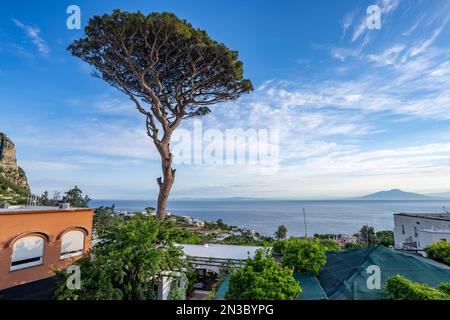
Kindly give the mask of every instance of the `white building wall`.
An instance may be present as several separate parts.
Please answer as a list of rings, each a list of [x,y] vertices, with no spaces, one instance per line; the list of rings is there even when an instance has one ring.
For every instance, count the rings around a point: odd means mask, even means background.
[[[428,219],[410,216],[394,215],[394,233],[395,247],[399,249],[404,249],[404,242],[410,240],[413,242],[417,243],[417,248],[418,250],[422,250],[431,243],[437,242],[443,238],[427,235],[420,230],[431,230],[435,229],[442,230],[450,230],[450,221]],[[411,247],[408,249],[416,249],[416,248]],[[448,240],[450,243],[450,238]]]
[[[425,247],[428,245],[432,243],[436,243],[440,241],[445,241],[450,243],[450,230],[437,230],[439,231],[432,230],[428,230],[424,229],[426,230],[419,230],[419,242]]]
[[[169,293],[170,293],[172,278],[167,276],[162,276],[158,287],[158,300],[168,300]]]

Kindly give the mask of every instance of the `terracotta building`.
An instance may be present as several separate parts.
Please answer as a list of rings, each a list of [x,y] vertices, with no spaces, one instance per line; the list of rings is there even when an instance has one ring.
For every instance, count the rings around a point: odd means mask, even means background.
[[[53,277],[53,270],[65,268],[75,260],[89,253],[90,249],[93,218],[93,210],[85,208],[61,209],[54,207],[11,207],[7,209],[0,209],[0,290],[6,289],[39,280]]]

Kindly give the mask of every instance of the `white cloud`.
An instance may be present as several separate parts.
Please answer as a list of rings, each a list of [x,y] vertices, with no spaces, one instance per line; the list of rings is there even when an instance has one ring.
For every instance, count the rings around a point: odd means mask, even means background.
[[[376,3],[380,7],[382,22],[384,25],[389,19],[392,14],[396,11],[399,6],[400,2],[399,0],[380,0]],[[367,32],[367,22],[366,9],[365,7],[362,13],[362,17],[359,21],[359,23],[355,26],[353,31],[352,42],[357,41],[363,34]],[[368,41],[367,37],[364,41]]]
[[[389,14],[394,12],[398,7],[400,3],[400,0],[383,0],[381,3],[381,13],[384,14]]]
[[[24,23],[17,19],[12,19],[16,26],[23,30],[28,38],[30,39],[37,48],[39,53],[43,56],[47,56],[48,55],[50,51],[48,46],[45,41],[40,35],[41,31],[38,27],[33,26],[24,24]]]
[[[401,53],[405,48],[405,45],[395,45],[395,46],[385,50],[382,54],[378,55],[371,54],[367,56],[369,60],[375,62],[379,65],[392,65],[396,63],[397,59]]]
[[[360,20],[359,24],[355,27],[352,39],[352,42],[354,42],[367,30],[367,26],[366,19],[364,16],[364,18]]]
[[[75,170],[80,169],[80,166],[76,165],[77,164],[63,162],[43,161],[34,161],[27,160],[23,161],[20,161],[20,163],[26,170],[27,171],[62,171]]]
[[[351,12],[347,14],[341,22],[342,32],[342,38],[344,38],[353,21],[355,14],[355,12]]]
[[[332,57],[337,59],[343,62],[347,60],[347,58],[354,57],[358,57],[360,52],[359,50],[351,48],[348,48],[336,47],[331,49],[331,53]]]
[[[450,174],[450,143],[439,143],[412,147],[389,149],[383,149],[372,151],[362,151],[357,148],[337,153],[333,148],[318,156],[314,156],[299,164],[284,165],[276,176],[262,176],[258,174],[258,168],[247,166],[239,166],[215,168],[211,167],[190,168],[188,176],[195,176],[198,188],[202,185],[202,181],[219,181],[222,187],[221,194],[229,196],[242,196],[291,198],[322,198],[356,196],[371,192],[387,189],[398,188],[419,192],[432,192],[436,190],[448,190],[448,174]]]
[[[434,31],[430,38],[429,38],[425,40],[416,47],[412,48],[410,51],[409,56],[414,57],[422,53],[430,47],[439,36],[443,29],[443,25],[435,30]]]

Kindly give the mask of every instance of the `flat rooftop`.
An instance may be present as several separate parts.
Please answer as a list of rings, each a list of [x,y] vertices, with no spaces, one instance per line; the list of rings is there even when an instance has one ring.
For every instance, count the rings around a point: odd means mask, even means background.
[[[258,249],[262,249],[265,247],[251,246],[225,245],[217,244],[199,245],[195,245],[179,244],[183,251],[187,256],[194,257],[210,258],[223,259],[244,260],[248,258],[253,258],[255,254]]]
[[[78,208],[74,207],[61,209],[59,207],[49,206],[10,206],[7,208],[0,208],[0,214],[7,214],[28,213],[49,212],[67,212],[85,210],[89,210],[89,208]]]
[[[399,216],[403,216],[415,218],[429,219],[434,220],[450,221],[450,213],[399,213],[394,215]]]

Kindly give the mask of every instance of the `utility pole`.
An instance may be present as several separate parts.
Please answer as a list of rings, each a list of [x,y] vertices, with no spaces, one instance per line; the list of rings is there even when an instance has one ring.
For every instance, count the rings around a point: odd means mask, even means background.
[[[305,208],[303,208],[304,225],[305,233],[305,238],[308,238],[307,232],[307,228],[306,215]]]

